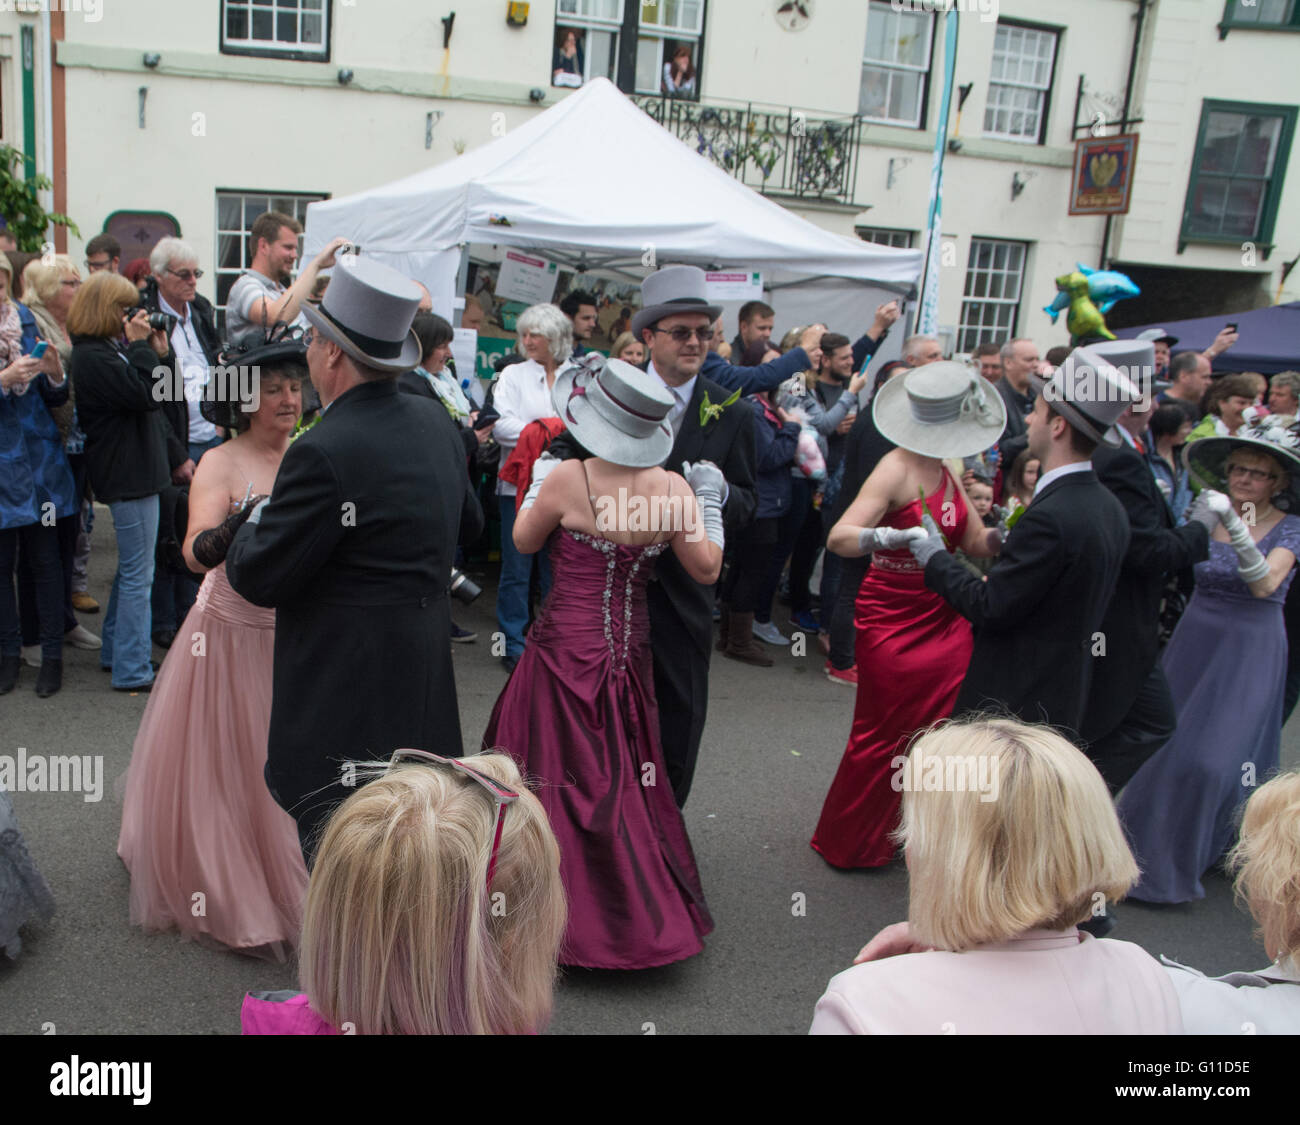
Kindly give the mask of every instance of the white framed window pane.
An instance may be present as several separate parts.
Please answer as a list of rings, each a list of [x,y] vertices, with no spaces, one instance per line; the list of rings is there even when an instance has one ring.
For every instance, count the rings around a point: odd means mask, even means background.
[[[558,0],[557,15],[564,16],[575,16],[593,19],[621,21],[623,16],[623,0]]]
[[[923,76],[915,73],[897,73],[893,76],[890,105],[890,117],[897,121],[905,121],[910,124],[919,125],[920,117],[920,104]]]
[[[888,228],[866,228],[858,227],[855,231],[860,238],[870,243],[900,248],[911,248],[913,243],[913,231]]]
[[[643,0],[640,5],[640,22],[643,27],[656,27],[696,34],[702,33],[703,4],[700,0]]]
[[[614,81],[616,76],[618,35],[609,31],[593,29],[586,34],[586,52],[585,59],[587,72],[585,76],[587,80],[597,77],[604,77]]]
[[[969,255],[957,351],[968,351],[988,339],[1006,339],[1013,336],[1022,293],[1026,246],[1022,243],[1003,240],[973,239]]]
[[[915,127],[920,127],[925,78],[929,64],[932,17],[931,13],[895,11],[886,3],[874,2],[870,5],[860,86],[859,113],[866,119]]]
[[[658,93],[660,89],[662,61],[662,50],[663,40],[643,35],[638,38],[635,73],[635,87],[637,91],[647,93]]]
[[[259,49],[270,52],[307,50],[324,55],[327,12],[322,0],[224,0],[223,46]]]
[[[928,67],[930,31],[932,27],[932,17],[930,13],[922,12],[900,12],[896,52],[896,60],[901,64],[923,68]]]

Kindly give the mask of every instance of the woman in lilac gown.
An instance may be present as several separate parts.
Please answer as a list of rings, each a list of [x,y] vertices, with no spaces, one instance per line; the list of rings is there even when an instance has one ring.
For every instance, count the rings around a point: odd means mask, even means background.
[[[1205,897],[1201,877],[1235,841],[1240,806],[1279,766],[1283,697],[1288,655],[1282,608],[1300,549],[1300,519],[1279,509],[1300,502],[1300,430],[1265,425],[1233,438],[1212,437],[1188,444],[1185,456],[1194,479],[1228,495],[1206,490],[1196,504],[1215,504],[1222,522],[1211,537],[1209,559],[1195,566],[1196,589],[1164,653],[1163,663],[1179,719],[1173,739],[1144,764],[1121,794],[1118,807],[1143,875],[1129,897],[1155,903],[1180,903]]]
[[[534,784],[559,842],[570,919],[560,959],[563,964],[606,969],[638,969],[666,964],[697,954],[712,926],[689,840],[663,762],[654,690],[645,591],[658,555],[671,548],[691,576],[705,584],[715,582],[721,565],[721,472],[707,462],[687,467],[688,479],[657,467],[671,449],[672,434],[666,419],[674,400],[659,380],[621,361],[597,357],[560,375],[552,392],[558,413],[592,459],[560,462],[546,455],[534,465],[532,485],[514,526],[515,546],[528,554],[548,543],[554,573],[551,592],[530,632],[525,651],[495,707],[482,745],[501,749],[519,761]]]
[[[261,347],[229,362],[260,373],[258,410],[248,414],[227,403],[202,403],[209,420],[247,430],[204,455],[191,486],[189,528],[184,548],[187,565],[206,574],[197,599],[158,674],[136,738],[127,780],[118,852],[131,874],[130,921],[150,932],[176,929],[185,937],[258,956],[284,960],[298,939],[308,878],[294,822],[273,800],[263,778],[271,707],[275,611],[249,604],[232,589],[225,575],[224,556],[238,524],[256,499],[269,494],[299,418],[306,372],[303,345],[293,340]]]

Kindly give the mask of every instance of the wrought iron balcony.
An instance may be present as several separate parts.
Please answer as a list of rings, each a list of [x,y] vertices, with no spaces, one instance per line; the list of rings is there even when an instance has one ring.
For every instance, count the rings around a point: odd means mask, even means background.
[[[859,117],[812,121],[800,112],[755,110],[751,104],[743,108],[713,107],[680,98],[636,94],[632,100],[653,119],[732,176],[764,194],[853,205],[862,122]]]

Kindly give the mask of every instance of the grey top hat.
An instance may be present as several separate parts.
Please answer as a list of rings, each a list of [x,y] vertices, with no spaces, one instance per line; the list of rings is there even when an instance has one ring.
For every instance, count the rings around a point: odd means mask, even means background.
[[[394,269],[374,260],[352,255],[340,255],[320,307],[304,304],[302,311],[314,329],[360,363],[383,370],[399,373],[414,369],[421,359],[420,343],[410,328],[422,295],[415,283]]]
[[[1118,447],[1123,441],[1114,425],[1127,408],[1142,397],[1139,387],[1098,352],[1096,346],[1075,348],[1050,379],[1030,376],[1049,406],[1079,432],[1096,442]]]
[[[1155,350],[1153,341],[1137,339],[1119,339],[1086,345],[1087,350],[1098,356],[1125,376],[1143,393],[1152,386],[1155,374]]]
[[[1006,406],[988,382],[964,364],[951,361],[941,361],[920,367],[886,382],[872,400],[872,417],[880,434],[899,447],[926,456],[940,458],[967,457],[988,449],[998,441],[1006,422]]]
[[[639,340],[644,328],[651,327],[663,318],[682,313],[703,313],[713,320],[721,314],[721,306],[708,303],[705,271],[697,267],[686,265],[664,267],[645,278],[641,284],[642,308],[632,319],[630,329]]]
[[[554,409],[578,442],[596,456],[617,465],[638,468],[662,465],[672,450],[674,436],[667,418],[676,400],[661,380],[620,359],[607,360],[598,353],[588,353],[560,373],[551,389]]]

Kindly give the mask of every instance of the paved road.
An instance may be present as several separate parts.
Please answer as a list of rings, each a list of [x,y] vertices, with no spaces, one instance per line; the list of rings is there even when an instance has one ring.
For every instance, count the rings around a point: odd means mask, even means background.
[[[703,955],[675,966],[637,973],[567,971],[559,987],[552,1032],[606,1034],[804,1032],[825,984],[879,927],[906,917],[906,877],[901,861],[877,871],[839,872],[827,867],[807,842],[847,738],[854,693],[823,678],[820,657],[785,654],[767,671],[718,658],[713,664],[709,718],[694,791],[685,814],[716,928]],[[294,968],[213,951],[170,935],[147,936],[127,924],[128,876],[114,852],[122,804],[119,784],[147,697],[112,693],[93,653],[69,652],[63,693],[44,702],[33,695],[34,671],[25,669],[18,691],[0,701],[0,753],[103,754],[106,790],[100,803],[85,803],[79,794],[14,794],[14,802],[30,848],[58,898],[59,910],[49,925],[28,928],[24,953],[15,965],[0,959],[0,1033],[36,1033],[48,1022],[60,1033],[235,1033],[244,991],[293,986]],[[1206,901],[1178,907],[1121,906],[1119,936],[1213,973],[1262,967],[1268,961],[1223,877],[1210,876]],[[505,675],[489,652],[493,590],[489,587],[476,606],[456,612],[458,620],[481,631],[479,643],[455,647],[462,725],[468,747],[479,739]],[[106,606],[114,561],[110,515],[101,509],[92,558],[92,592]],[[1300,730],[1294,722],[1284,734],[1284,763],[1300,761]],[[83,618],[97,632],[103,614]],[[805,912],[794,911],[795,895],[804,895]]]

